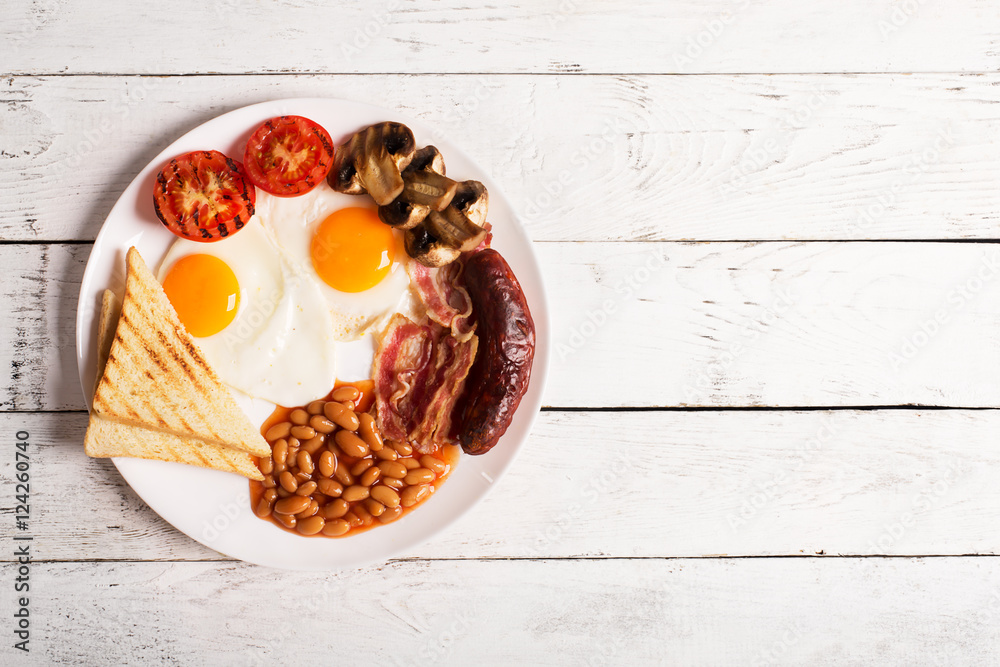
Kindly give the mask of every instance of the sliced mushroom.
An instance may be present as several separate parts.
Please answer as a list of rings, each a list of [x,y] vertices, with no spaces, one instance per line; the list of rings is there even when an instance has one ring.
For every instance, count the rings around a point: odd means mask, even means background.
[[[416,151],[406,171],[423,170],[428,170],[443,176],[447,173],[443,156],[437,148],[431,144]]]
[[[427,146],[416,151],[409,165],[403,173],[404,190],[391,204],[379,207],[379,217],[385,224],[400,229],[411,229],[424,220],[431,210],[442,210],[449,205],[458,187],[457,183],[444,176],[445,166],[443,157],[435,146]]]
[[[406,231],[404,235],[404,246],[408,255],[424,265],[432,268],[444,266],[452,262],[459,257],[460,253],[458,249],[451,247],[431,234],[424,224],[420,224],[415,227]]]
[[[481,182],[470,180],[459,183],[451,205],[463,213],[475,224],[479,226],[485,225],[487,216],[489,199],[487,189]]]
[[[391,227],[404,230],[409,230],[424,221],[430,211],[429,207],[410,204],[401,198],[398,198],[389,204],[378,208],[378,216],[383,223]]]
[[[360,195],[366,191],[355,167],[355,156],[360,155],[363,149],[363,133],[359,132],[352,135],[347,142],[335,150],[334,164],[328,176],[328,183],[334,190],[345,194]]]
[[[403,184],[401,173],[409,164],[415,154],[415,140],[409,128],[400,123],[384,122],[369,127],[352,135],[351,139],[336,151],[334,166],[328,179],[330,184],[336,191],[351,194],[361,194],[367,191],[379,205],[388,204],[402,192]]]
[[[474,249],[480,244],[487,234],[484,228],[476,224],[465,214],[453,206],[449,206],[442,212],[432,211],[424,222],[424,225],[430,234],[447,245],[462,252]]]
[[[404,187],[400,197],[409,203],[421,206],[426,206],[436,211],[441,211],[448,207],[452,200],[459,184],[443,175],[427,170],[406,171],[403,178]]]

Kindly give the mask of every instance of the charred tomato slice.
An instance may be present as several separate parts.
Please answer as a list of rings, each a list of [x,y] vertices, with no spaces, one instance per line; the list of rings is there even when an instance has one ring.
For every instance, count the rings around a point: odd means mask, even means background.
[[[246,176],[240,163],[217,151],[195,151],[175,157],[158,173],[154,188],[154,209],[161,222],[177,236],[201,242],[213,242],[225,238],[241,229],[254,213],[255,193],[254,186]]]
[[[266,121],[251,136],[247,144],[244,160],[249,178],[256,186],[273,195],[287,197],[303,194],[311,190],[326,177],[333,163],[334,150],[331,138],[323,127],[311,120],[300,116],[280,116]]]

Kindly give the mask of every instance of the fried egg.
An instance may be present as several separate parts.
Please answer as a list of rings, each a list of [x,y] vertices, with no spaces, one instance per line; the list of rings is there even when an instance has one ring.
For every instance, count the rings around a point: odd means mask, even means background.
[[[300,272],[318,284],[333,321],[334,339],[343,342],[357,340],[365,334],[380,329],[395,312],[412,313],[417,305],[410,287],[405,265],[409,259],[403,247],[401,234],[381,222],[369,199],[336,193],[325,181],[305,195],[292,198],[278,198],[259,191],[256,206],[257,213]]]
[[[181,320],[221,380],[241,392],[285,406],[303,405],[329,392],[336,382],[336,359],[332,317],[319,284],[298,270],[294,261],[289,259],[255,215],[242,230],[223,242],[207,244],[181,239],[174,242],[161,263],[158,277]]]

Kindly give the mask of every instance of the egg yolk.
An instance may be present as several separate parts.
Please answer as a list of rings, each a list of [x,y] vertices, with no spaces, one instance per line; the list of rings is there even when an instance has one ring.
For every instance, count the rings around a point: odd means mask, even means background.
[[[197,254],[184,257],[177,261],[166,276],[162,286],[184,326],[193,337],[206,337],[222,331],[234,320],[239,304],[239,287],[235,274],[225,262],[211,255]]]
[[[380,221],[375,210],[353,207],[339,210],[327,217],[319,226],[311,241],[310,252],[314,268],[322,280],[335,290],[354,293],[366,290],[379,283],[389,272],[395,256],[396,244],[391,228]]]

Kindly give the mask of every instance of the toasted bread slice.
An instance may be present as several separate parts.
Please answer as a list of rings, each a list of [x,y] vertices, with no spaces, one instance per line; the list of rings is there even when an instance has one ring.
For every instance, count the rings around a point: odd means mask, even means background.
[[[185,438],[158,431],[107,420],[92,414],[85,437],[85,453],[93,458],[128,457],[175,462],[239,474],[250,479],[261,481],[263,477],[248,453],[193,438]]]
[[[91,415],[85,438],[85,452],[88,456],[99,458],[119,456],[176,462],[235,473],[259,481],[264,479],[249,454],[224,446],[113,421],[101,418],[95,414]],[[110,349],[121,305],[119,300],[113,292],[106,290],[103,296],[98,331],[98,382],[103,374]]]
[[[102,296],[102,305],[98,325],[98,354],[97,375],[94,390],[95,394],[103,374],[113,341],[115,332],[121,311],[121,302],[117,295],[110,289],[106,289]]]
[[[96,414],[103,418],[224,445],[259,456],[270,456],[270,447],[250,422],[208,364],[181,323],[161,287],[134,247],[128,250],[126,268],[126,288],[120,317],[103,376],[98,384],[93,403]]]

